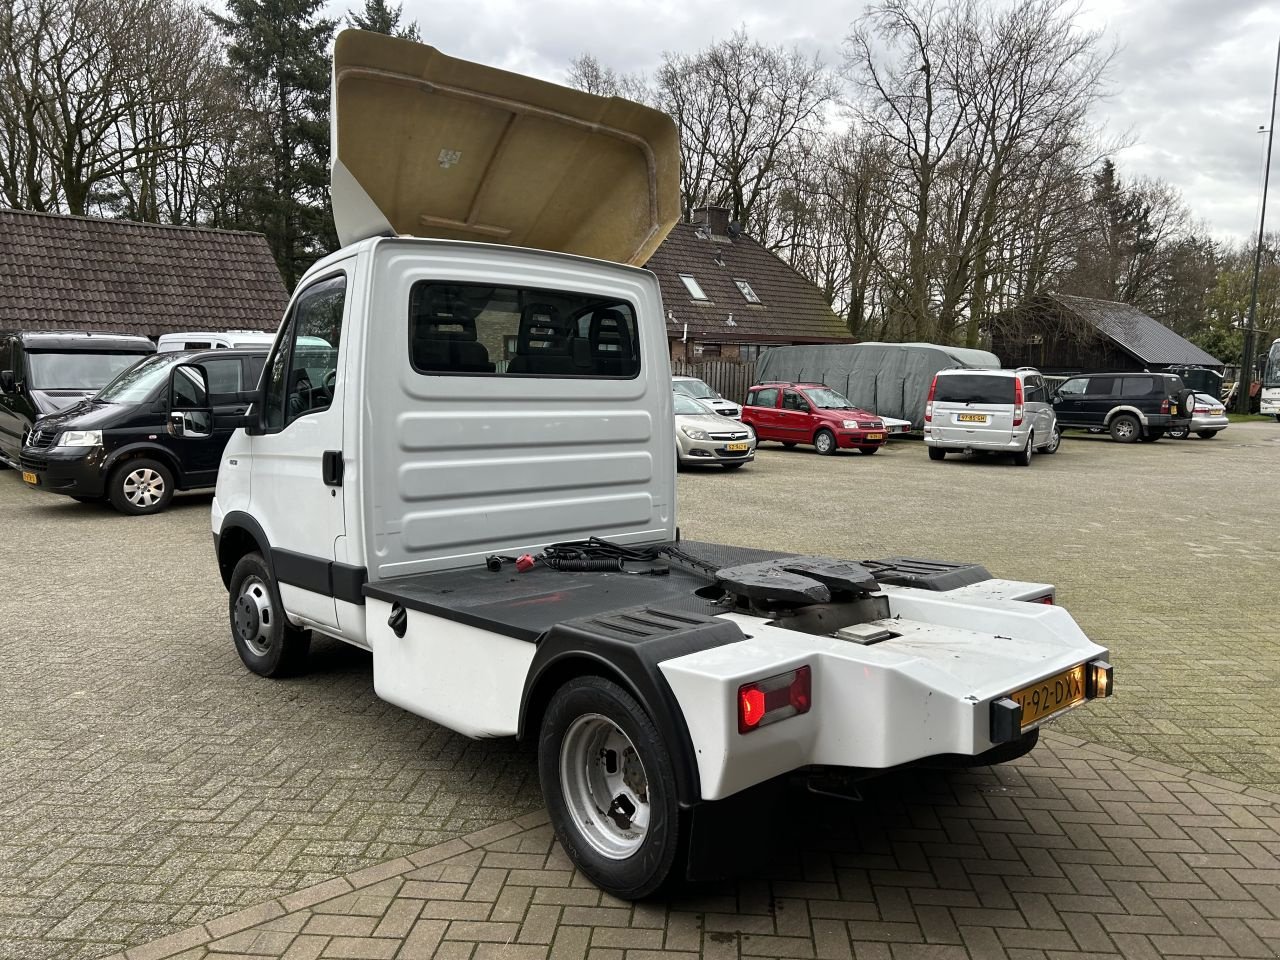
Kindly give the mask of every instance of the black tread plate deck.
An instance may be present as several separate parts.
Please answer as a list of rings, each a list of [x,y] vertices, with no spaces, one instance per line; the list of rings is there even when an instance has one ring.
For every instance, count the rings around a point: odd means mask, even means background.
[[[365,585],[366,597],[402,604],[407,609],[426,613],[523,640],[536,641],[554,624],[632,607],[660,607],[709,615],[725,612],[724,608],[694,594],[711,583],[706,578],[671,565],[667,576],[653,576],[616,572],[559,572],[539,565],[524,574],[507,565],[494,574],[478,563],[475,567],[398,577]],[[720,568],[794,556],[786,553],[684,540],[677,542],[682,551]]]

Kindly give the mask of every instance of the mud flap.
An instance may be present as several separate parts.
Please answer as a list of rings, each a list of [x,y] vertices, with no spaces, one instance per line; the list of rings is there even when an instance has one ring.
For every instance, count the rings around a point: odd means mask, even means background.
[[[784,775],[746,789],[721,800],[700,802],[687,811],[688,817],[686,880],[703,881],[730,879],[750,873],[759,874],[761,862],[770,859],[776,831],[762,830],[760,825],[775,822],[774,813],[782,804],[789,775]]]

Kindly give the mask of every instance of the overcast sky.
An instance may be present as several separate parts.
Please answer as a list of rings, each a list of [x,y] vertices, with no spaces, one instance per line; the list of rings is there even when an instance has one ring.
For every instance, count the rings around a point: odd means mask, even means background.
[[[1099,118],[1114,135],[1128,133],[1134,142],[1117,157],[1123,174],[1161,177],[1181,190],[1194,214],[1220,239],[1247,239],[1256,233],[1266,135],[1256,131],[1269,122],[1271,86],[1280,31],[1280,4],[1270,0],[1083,0],[1081,20],[1120,45],[1114,72],[1114,95]],[[742,25],[753,38],[817,51],[829,65],[839,65],[843,38],[864,4],[823,0],[789,3],[767,0],[616,0],[606,3],[581,0],[474,0],[450,5],[433,0],[405,0],[405,14],[419,22],[423,39],[445,53],[561,82],[571,58],[590,50],[601,63],[618,71],[651,73],[665,51],[693,52]],[[1272,175],[1268,227],[1280,230],[1280,176]],[[1273,159],[1273,174],[1280,165],[1280,145]],[[340,2],[330,8],[335,14],[348,6]]]

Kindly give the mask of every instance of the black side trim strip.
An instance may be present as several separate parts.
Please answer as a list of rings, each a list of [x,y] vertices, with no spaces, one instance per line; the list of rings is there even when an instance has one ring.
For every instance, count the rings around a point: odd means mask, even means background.
[[[272,547],[271,552],[275,578],[280,582],[358,605],[364,605],[363,587],[367,578],[367,569]]]
[[[363,584],[363,596],[370,598],[400,604],[406,609],[427,614],[527,642],[536,643],[543,632],[539,629],[510,624],[470,610],[437,604],[404,593],[384,584],[395,584],[393,580]]]

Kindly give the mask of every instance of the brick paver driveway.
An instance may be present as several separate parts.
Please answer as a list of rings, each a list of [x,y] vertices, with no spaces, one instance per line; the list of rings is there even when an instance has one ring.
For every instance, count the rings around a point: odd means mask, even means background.
[[[374,699],[367,656],[319,641],[310,676],[282,684],[243,671],[225,634],[225,598],[210,555],[206,498],[191,498],[160,518],[132,519],[23,490],[13,475],[0,475],[0,528],[8,532],[0,618],[0,958],[97,957],[128,947],[128,956],[579,957],[637,960],[653,949],[716,956],[878,957],[1273,956],[1280,954],[1280,785],[1280,741],[1271,706],[1280,676],[1273,596],[1280,524],[1280,427],[1235,424],[1217,440],[1128,446],[1081,437],[1026,470],[986,461],[929,462],[919,444],[897,444],[873,458],[765,450],[748,470],[682,474],[680,515],[684,536],[856,557],[904,553],[983,561],[995,575],[1048,580],[1087,630],[1114,650],[1119,694],[1061,721],[1029,758],[999,770],[901,775],[868,786],[860,804],[794,794],[775,824],[792,832],[794,857],[737,884],[695,889],[666,902],[632,907],[602,897],[570,872],[542,824],[531,755],[511,743],[470,743]]]

